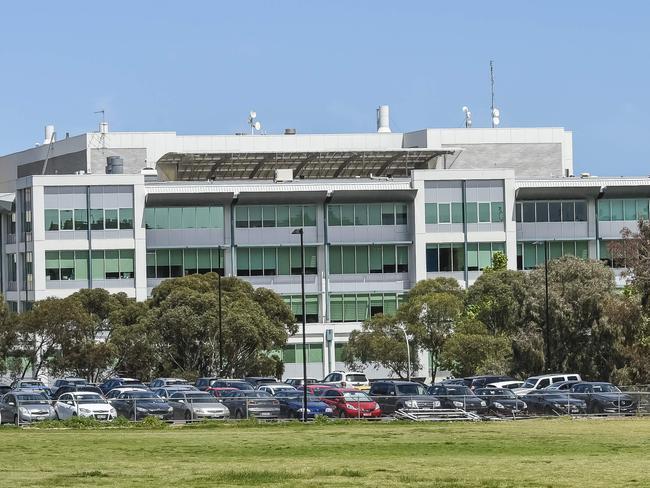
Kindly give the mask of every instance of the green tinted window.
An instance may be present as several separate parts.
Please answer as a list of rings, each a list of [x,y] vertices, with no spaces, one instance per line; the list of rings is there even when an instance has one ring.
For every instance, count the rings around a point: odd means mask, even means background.
[[[598,200],[598,217],[600,221],[611,221],[611,216],[610,201],[608,200]]]
[[[467,223],[477,223],[478,221],[478,216],[477,203],[475,202],[467,202],[466,207],[466,215]]]
[[[105,220],[104,225],[105,223],[105,229],[118,229],[119,224],[118,209],[105,209],[104,212]]]
[[[168,229],[183,229],[183,207],[169,207],[168,210]]]
[[[455,202],[451,204],[452,218],[452,223],[462,223],[463,221],[463,210],[462,203],[457,203]]]
[[[74,251],[74,275],[76,280],[84,280],[88,279],[88,251]]]
[[[156,229],[169,229],[169,208],[162,208],[156,208],[155,213]]]
[[[329,254],[330,274],[342,274],[342,250],[340,246],[329,246]]]
[[[88,230],[88,225],[87,210],[85,209],[74,209],[75,225],[75,230]]]
[[[367,205],[359,204],[360,205],[355,205],[354,210],[354,221],[355,225],[368,225],[368,209]]]
[[[304,206],[303,209],[304,226],[316,226],[316,207],[312,206]]]
[[[303,211],[302,207],[293,206],[289,208],[290,212],[290,222],[291,226],[299,227],[303,227]]]
[[[451,223],[450,204],[439,204],[438,207],[438,215],[439,223]]]
[[[341,207],[338,205],[328,205],[328,226],[341,226]]]
[[[133,229],[133,208],[120,208],[119,213],[120,229]]]
[[[237,228],[248,228],[248,207],[235,207],[236,225]]]
[[[490,222],[490,203],[486,202],[482,202],[480,203],[479,204],[479,222],[484,223]]]
[[[45,231],[59,231],[59,209],[46,209],[44,213],[45,213]]]
[[[60,210],[60,230],[74,230],[74,224],[73,211],[71,210]]]
[[[288,275],[291,273],[290,258],[290,248],[286,247],[281,247],[277,249],[278,271],[278,275]]]
[[[104,251],[92,251],[92,275],[93,279],[100,280],[105,280],[104,259]]]
[[[356,266],[356,273],[363,274],[369,273],[369,255],[368,246],[355,246]]]
[[[196,228],[211,228],[210,207],[196,207]]]
[[[623,204],[623,200],[611,200],[611,221],[617,221],[624,220]]]
[[[625,200],[624,203],[624,219],[627,220],[636,220],[636,204],[635,200]]]
[[[224,211],[223,207],[210,207],[210,226],[213,228],[224,228]]]
[[[369,225],[382,225],[382,219],[381,204],[369,204],[368,207],[368,219]]]
[[[276,209],[276,221],[277,227],[289,227],[290,225],[289,210],[289,206],[278,206]]]
[[[144,221],[145,229],[154,229],[155,227],[155,208],[148,208],[150,207],[144,209]]]
[[[491,216],[492,222],[504,222],[504,206],[503,202],[491,202]]]
[[[425,203],[425,224],[438,224],[438,207],[436,203]]]
[[[350,226],[354,225],[354,205],[345,204],[341,206],[341,219],[342,225],[346,226]]]

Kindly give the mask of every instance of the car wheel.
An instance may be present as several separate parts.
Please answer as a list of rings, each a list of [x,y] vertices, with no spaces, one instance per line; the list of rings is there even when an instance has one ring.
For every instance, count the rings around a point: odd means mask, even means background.
[[[591,408],[593,414],[601,414],[603,413],[603,409],[601,405],[597,404],[596,404],[592,406],[592,410]]]
[[[14,423],[17,427],[20,426],[20,422],[19,417],[16,413],[16,415],[14,415]]]
[[[135,412],[136,411],[131,411],[129,415],[129,420],[132,421],[136,421]]]
[[[238,409],[235,413],[235,419],[240,420],[243,418],[243,415],[241,411],[239,410]]]
[[[544,410],[544,415],[547,416],[557,416],[557,414],[552,408],[547,406]]]
[[[189,410],[184,412],[184,418],[186,423],[190,423],[192,420],[192,415],[190,411]]]
[[[346,418],[346,415],[344,411],[339,411],[338,416],[338,417],[342,419]]]
[[[56,420],[60,421],[61,420],[59,416],[59,414],[55,409],[55,416]]]

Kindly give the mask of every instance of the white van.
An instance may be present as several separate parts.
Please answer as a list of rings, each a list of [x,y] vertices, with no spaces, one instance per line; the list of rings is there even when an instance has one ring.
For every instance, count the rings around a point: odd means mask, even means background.
[[[514,393],[519,396],[525,395],[534,390],[539,390],[551,385],[552,384],[567,381],[582,381],[582,380],[579,374],[568,374],[559,373],[555,374],[550,374],[535,376],[528,378],[520,388],[513,389]]]

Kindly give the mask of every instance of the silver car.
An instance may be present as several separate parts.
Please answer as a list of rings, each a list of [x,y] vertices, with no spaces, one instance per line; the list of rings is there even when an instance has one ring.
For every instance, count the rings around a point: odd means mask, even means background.
[[[210,393],[198,391],[179,391],[172,394],[168,401],[169,405],[173,408],[173,419],[184,419],[187,423],[193,420],[216,419],[224,419],[229,418],[230,414],[229,409],[222,404],[213,396]]]
[[[50,401],[42,394],[37,391],[31,390],[15,390],[4,395],[0,401],[0,423],[8,423],[12,422],[17,425],[45,420],[55,420],[56,416],[54,408],[50,405]]]
[[[92,392],[69,392],[62,395],[53,405],[58,419],[63,420],[68,419],[75,416],[93,418],[97,420],[111,421],[117,417],[116,410],[99,394]]]

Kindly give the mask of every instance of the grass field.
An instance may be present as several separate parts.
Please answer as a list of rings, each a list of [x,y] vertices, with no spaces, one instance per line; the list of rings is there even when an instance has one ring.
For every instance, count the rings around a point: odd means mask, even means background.
[[[360,424],[236,426],[173,428],[158,430],[111,429],[89,430],[0,429],[0,487],[138,487],[177,488],[229,486],[314,487],[344,487],[348,488],[409,486],[428,487],[573,487],[650,486],[650,419],[582,420],[542,419],[518,422],[494,422],[445,424],[364,423]]]

